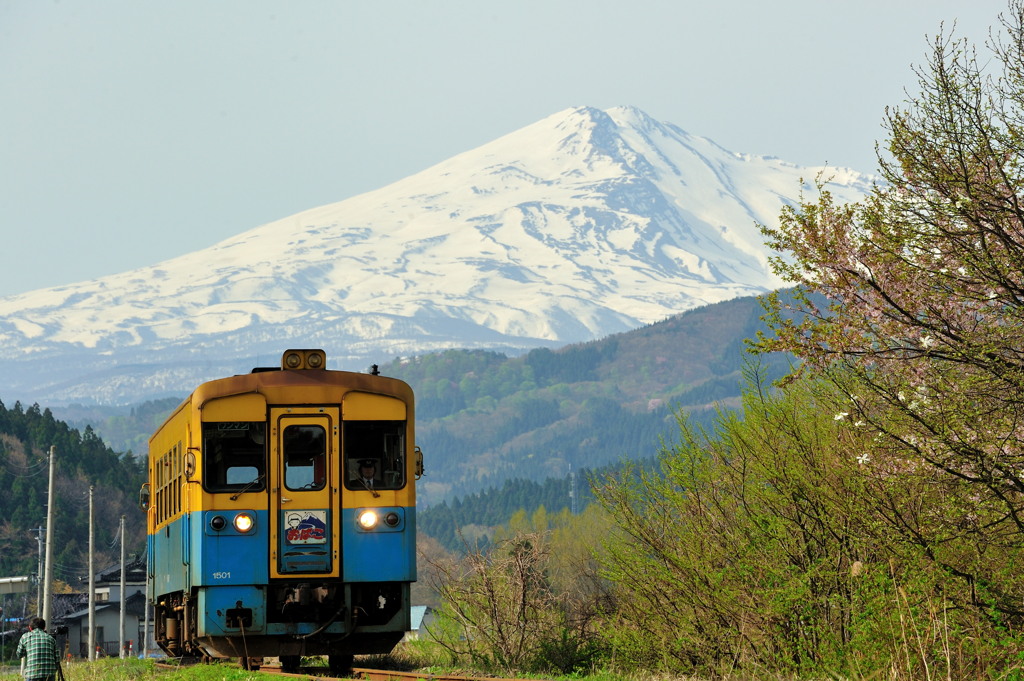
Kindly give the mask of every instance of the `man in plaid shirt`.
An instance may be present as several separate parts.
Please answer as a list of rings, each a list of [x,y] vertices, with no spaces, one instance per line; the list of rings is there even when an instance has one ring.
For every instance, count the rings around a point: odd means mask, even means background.
[[[29,626],[29,630],[19,641],[16,653],[17,657],[26,657],[26,664],[24,668],[24,674],[26,681],[54,681],[56,675],[61,672],[56,641],[52,636],[45,632],[46,621],[37,617],[32,620]]]

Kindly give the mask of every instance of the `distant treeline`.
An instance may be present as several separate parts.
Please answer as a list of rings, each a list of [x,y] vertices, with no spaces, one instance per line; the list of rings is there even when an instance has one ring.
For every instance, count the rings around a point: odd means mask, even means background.
[[[495,528],[505,525],[517,512],[524,512],[529,516],[543,507],[548,514],[555,515],[567,510],[581,513],[595,501],[591,485],[592,480],[599,481],[609,474],[620,471],[618,465],[599,469],[584,469],[562,478],[549,478],[540,482],[518,478],[505,481],[502,486],[471,494],[432,506],[419,512],[417,520],[418,531],[435,539],[448,551],[461,552],[468,548],[484,548],[489,542],[490,535]],[[633,463],[637,471],[653,472],[658,464],[654,457]]]

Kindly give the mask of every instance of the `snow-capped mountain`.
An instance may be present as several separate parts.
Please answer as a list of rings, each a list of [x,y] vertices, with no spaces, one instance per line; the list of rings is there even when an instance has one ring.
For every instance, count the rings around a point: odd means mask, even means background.
[[[381,189],[260,226],[206,249],[154,265],[90,281],[0,298],[0,399],[62,403],[71,401],[124,403],[163,395],[185,395],[199,381],[276,363],[286,347],[325,347],[332,368],[364,370],[370,363],[452,347],[521,350],[588,340],[647,324],[697,306],[769,290],[780,284],[768,269],[768,253],[756,223],[774,223],[782,206],[810,184],[822,169],[799,167],[779,160],[733,153],[628,106],[603,111],[588,107],[566,110]],[[858,200],[872,179],[851,170],[830,168],[831,189],[840,199]]]

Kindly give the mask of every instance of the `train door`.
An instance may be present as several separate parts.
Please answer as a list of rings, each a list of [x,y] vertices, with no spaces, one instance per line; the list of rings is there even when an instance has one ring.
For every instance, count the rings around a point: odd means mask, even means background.
[[[339,409],[335,407],[291,407],[270,409],[272,429],[270,457],[271,550],[270,555],[270,573],[272,577],[314,576],[338,578],[340,541],[337,518],[339,479]]]

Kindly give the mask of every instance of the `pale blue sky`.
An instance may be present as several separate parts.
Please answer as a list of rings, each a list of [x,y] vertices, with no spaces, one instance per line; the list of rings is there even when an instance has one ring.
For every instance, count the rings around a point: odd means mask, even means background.
[[[409,0],[272,2],[260,0],[0,0],[0,296],[70,283],[143,266],[206,247],[257,225],[380,187],[573,105],[608,107],[629,104],[734,151],[774,156],[803,165],[832,164],[871,172],[885,105],[898,105],[915,82],[911,67],[927,57],[926,37],[957,21],[959,33],[981,43],[1007,6],[1004,0],[774,0],[524,0]]]

